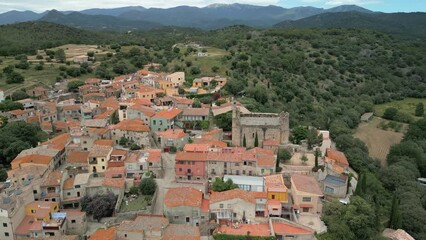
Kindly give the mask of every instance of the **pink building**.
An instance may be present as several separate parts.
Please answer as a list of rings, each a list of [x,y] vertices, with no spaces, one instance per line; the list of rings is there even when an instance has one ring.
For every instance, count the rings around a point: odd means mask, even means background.
[[[190,180],[198,180],[207,178],[206,168],[207,158],[207,154],[201,153],[181,152],[176,153],[176,166],[175,170],[176,172],[176,176],[181,176],[185,179]]]

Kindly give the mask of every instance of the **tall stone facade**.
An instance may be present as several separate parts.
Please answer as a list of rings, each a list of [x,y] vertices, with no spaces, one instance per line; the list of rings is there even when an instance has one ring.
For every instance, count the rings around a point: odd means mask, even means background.
[[[241,113],[234,102],[233,108],[232,121],[232,142],[233,146],[243,146],[245,137],[246,147],[250,148],[255,147],[255,140],[257,134],[258,142],[258,147],[263,147],[263,141],[266,139],[270,140],[272,139],[278,142],[278,144],[284,144],[288,143],[290,130],[289,127],[289,113],[285,112],[282,112],[278,114],[274,113]]]

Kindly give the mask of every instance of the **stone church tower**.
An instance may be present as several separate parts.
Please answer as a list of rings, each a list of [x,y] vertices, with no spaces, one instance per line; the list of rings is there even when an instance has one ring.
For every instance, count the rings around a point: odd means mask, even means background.
[[[284,144],[288,143],[290,131],[289,126],[289,113],[283,112],[278,114],[274,113],[241,113],[234,101],[232,112],[232,142],[233,146],[243,146],[245,137],[246,147],[251,148],[255,145],[256,134],[258,139],[258,146],[263,148],[263,140],[275,140],[280,144]]]

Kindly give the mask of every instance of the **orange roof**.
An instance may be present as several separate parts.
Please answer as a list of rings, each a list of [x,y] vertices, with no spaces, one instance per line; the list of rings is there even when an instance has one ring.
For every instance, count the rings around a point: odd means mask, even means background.
[[[116,156],[119,155],[119,156],[122,155],[126,156],[128,153],[128,151],[127,150],[119,149],[113,149],[112,154],[111,152],[111,156],[116,155]]]
[[[147,152],[149,152],[149,155],[147,159],[148,162],[160,162],[161,160],[161,149],[151,149]]]
[[[227,146],[228,145],[224,142],[217,140],[213,139],[209,139],[210,136],[208,135],[206,136],[201,137],[203,138],[196,138],[194,139],[194,143],[201,144],[207,144],[211,146],[212,147],[226,148]]]
[[[208,144],[197,144],[191,143],[193,144],[186,144],[184,147],[184,152],[207,152],[209,151],[210,145]]]
[[[183,224],[170,224],[165,228],[164,233],[162,240],[199,240],[201,239],[200,235],[200,231],[199,227],[195,226],[191,226]]]
[[[113,125],[113,129],[118,129],[124,131],[144,132],[149,132],[150,130],[149,126],[145,125],[144,121],[140,119],[128,119],[124,120],[114,126]]]
[[[18,168],[20,164],[30,163],[46,165],[49,165],[53,159],[53,157],[49,156],[40,155],[34,154],[30,154],[32,155],[27,155],[22,157],[16,158],[11,162],[12,168],[13,169],[14,169]]]
[[[221,192],[213,192],[210,196],[210,203],[213,203],[220,202],[232,199],[238,198],[251,203],[255,204],[256,202],[254,195],[250,192],[245,191],[240,189],[232,189],[234,190],[230,190]]]
[[[292,188],[294,188],[300,191],[313,194],[316,195],[322,196],[323,194],[321,189],[318,183],[314,177],[310,176],[303,175],[297,174],[295,174],[291,176]]]
[[[298,227],[288,223],[278,222],[274,222],[273,224],[272,222],[273,228],[275,233],[281,235],[300,235],[313,234],[313,231],[310,231],[301,227]]]
[[[84,99],[89,97],[96,96],[101,97],[105,97],[105,94],[103,93],[90,93],[83,95],[83,97]]]
[[[120,188],[124,188],[125,186],[125,180],[123,179],[116,179],[104,178],[102,182],[102,185],[106,187]]]
[[[113,140],[105,139],[97,139],[99,140],[95,140],[94,143],[96,145],[111,146],[113,145]]]
[[[104,112],[105,113],[98,114],[94,116],[94,119],[105,119],[109,118],[109,116],[113,114],[115,110],[113,109],[111,109]]]
[[[87,160],[89,153],[90,152],[84,151],[70,151],[68,155],[67,162],[74,163],[87,164]]]
[[[67,110],[65,111],[70,110],[79,110],[81,109],[81,105],[66,105],[68,106],[64,106],[63,109],[63,110]]]
[[[175,117],[181,113],[182,113],[182,110],[175,108],[173,109],[169,109],[158,112],[152,117],[155,118],[160,118],[171,119]]]
[[[61,180],[63,176],[63,172],[57,170],[48,174],[47,178],[45,179],[41,185],[42,186],[59,186],[61,182]]]
[[[247,236],[249,232],[250,237],[251,236],[260,236],[264,237],[267,236],[271,236],[271,232],[269,228],[269,224],[265,223],[261,223],[263,224],[238,224],[238,227],[223,225],[218,228],[217,231],[218,234],[236,235],[239,236]]]
[[[156,132],[157,134],[158,135],[162,137],[162,138],[171,139],[183,138],[183,137],[187,136],[183,129],[168,129],[168,130],[161,132]]]
[[[209,210],[210,201],[207,199],[202,198],[204,199],[202,199],[201,210],[203,212],[208,212]]]
[[[188,206],[201,208],[203,196],[202,192],[194,188],[190,187],[179,187],[175,188],[172,188],[168,190],[166,195],[164,199],[164,203],[167,207],[171,207]]]
[[[266,176],[264,177],[265,181],[266,190],[269,192],[287,192],[287,187],[285,186],[282,174],[274,174],[276,175],[272,175]]]
[[[63,150],[68,142],[70,137],[70,134],[68,133],[63,133],[43,143],[43,145],[47,145],[51,148],[58,150]]]
[[[74,177],[70,177],[72,178],[68,178],[66,181],[65,179],[62,189],[65,190],[73,189],[74,183]]]
[[[209,158],[207,158],[207,154],[202,153],[186,152],[178,152],[177,151],[175,160],[199,161],[205,161]]]
[[[337,162],[346,166],[350,166],[349,165],[348,161],[344,153],[337,150],[332,149],[328,148],[327,148],[326,152],[326,156],[331,159],[335,160]]]
[[[89,240],[115,240],[116,231],[116,227],[110,227],[112,228],[102,229],[98,229],[90,236]]]
[[[15,234],[22,235],[27,235],[32,231],[41,231],[42,229],[42,221],[34,221],[34,217],[32,216],[25,216],[25,217],[21,222],[18,227],[15,231]]]
[[[112,97],[105,99],[101,104],[99,107],[100,108],[117,109],[119,108],[119,104],[118,100],[114,97]]]
[[[24,110],[19,109],[10,111],[8,112],[14,115],[21,115],[26,113]]]
[[[279,144],[279,142],[277,140],[273,139],[267,139],[263,140],[263,146],[278,146]]]

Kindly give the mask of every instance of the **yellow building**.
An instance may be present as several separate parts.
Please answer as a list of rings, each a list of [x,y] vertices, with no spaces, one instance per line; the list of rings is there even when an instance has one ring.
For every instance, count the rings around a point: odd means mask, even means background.
[[[49,222],[51,218],[51,213],[58,212],[59,208],[59,206],[57,202],[36,201],[33,202],[28,204],[27,204],[25,208],[25,215],[33,217],[37,220],[43,221],[45,222]]]
[[[273,175],[265,176],[265,184],[267,195],[269,200],[277,200],[281,202],[282,203],[288,203],[288,188],[285,186],[284,182],[283,177],[281,174],[275,174],[277,175]]]
[[[110,160],[110,156],[113,149],[111,146],[98,145],[94,145],[90,151],[88,156],[89,172],[92,173],[103,172],[107,169],[108,161]]]

